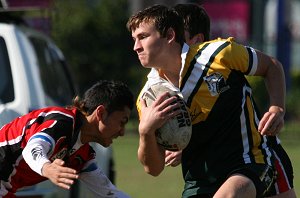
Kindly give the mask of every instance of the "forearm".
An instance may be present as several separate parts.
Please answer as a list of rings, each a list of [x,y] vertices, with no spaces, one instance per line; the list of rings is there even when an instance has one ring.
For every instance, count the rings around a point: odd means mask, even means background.
[[[270,108],[274,108],[273,106],[281,108],[282,111],[285,112],[285,104],[286,88],[284,72],[281,63],[273,59],[272,58],[273,63],[274,63],[272,67],[269,67],[265,80],[266,87],[268,91],[269,95],[270,103]]]
[[[96,197],[115,198],[129,198],[129,196],[116,188],[102,171],[95,163],[95,161],[91,161],[86,164],[86,165],[82,170],[79,179],[86,184],[86,185]]]
[[[157,144],[155,134],[147,134],[149,135],[140,134],[139,146],[138,151],[138,158],[139,160],[143,165],[146,172],[154,176],[158,176],[163,170],[165,166],[165,151],[162,147]]]
[[[256,74],[264,77],[266,86],[269,96],[269,104],[270,102],[269,109],[264,114],[259,123],[258,130],[262,135],[277,135],[280,131],[284,124],[285,104],[286,89],[284,72],[282,65],[279,61],[272,57],[267,56],[259,52],[258,53],[259,61],[259,65]]]
[[[286,90],[285,77],[283,67],[281,63],[279,61],[272,57],[268,56],[264,54],[259,51],[256,51],[258,59],[258,66],[255,75],[264,77],[266,88],[268,92],[269,96],[270,107],[274,106],[277,107],[281,108],[284,113],[285,109],[285,100]]]
[[[30,168],[37,173],[41,175],[42,175],[42,167],[43,167],[45,163],[49,163],[50,161],[47,156],[47,152],[48,153],[50,149],[50,145],[46,142],[38,138],[32,138],[28,143],[24,149],[22,153],[24,159]]]

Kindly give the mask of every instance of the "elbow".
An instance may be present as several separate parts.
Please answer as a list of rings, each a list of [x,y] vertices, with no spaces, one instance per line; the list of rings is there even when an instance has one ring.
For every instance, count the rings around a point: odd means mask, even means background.
[[[152,168],[152,169],[148,167],[144,167],[145,172],[150,175],[154,177],[156,177],[160,175],[164,168]]]

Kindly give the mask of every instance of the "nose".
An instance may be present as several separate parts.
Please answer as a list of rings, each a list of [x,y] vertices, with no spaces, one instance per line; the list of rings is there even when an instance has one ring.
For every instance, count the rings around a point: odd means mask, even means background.
[[[124,136],[125,132],[125,127],[121,128],[121,130],[119,132],[119,136]]]
[[[141,51],[139,50],[143,47],[141,47],[141,43],[137,38],[134,43],[133,51],[134,50],[136,52]]]

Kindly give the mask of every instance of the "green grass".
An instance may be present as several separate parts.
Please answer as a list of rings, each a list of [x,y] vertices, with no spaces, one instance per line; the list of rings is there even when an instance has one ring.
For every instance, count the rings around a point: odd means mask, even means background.
[[[126,192],[134,198],[142,197],[143,198],[164,198],[169,197],[176,198],[180,198],[184,183],[182,178],[180,166],[174,168],[170,167],[166,167],[162,174],[160,176],[156,177],[151,176],[144,172],[143,168],[137,158],[138,138],[138,134],[126,134],[125,136],[115,140],[114,144],[115,166],[117,175],[116,176],[116,184],[118,188]],[[293,163],[295,180],[294,178],[295,189],[298,196],[300,196],[300,132],[297,131],[300,127],[297,123],[291,127],[288,124],[288,130],[285,128],[282,132],[282,143],[289,155]]]
[[[162,174],[157,177],[154,177],[145,173],[142,166],[137,158],[138,136],[130,134],[118,139],[114,141],[114,153],[116,165],[115,166],[117,175],[116,176],[116,183],[117,187],[130,195],[131,197],[136,198],[142,197],[143,198],[164,198],[169,197],[176,198],[180,198],[183,186],[183,181],[181,173],[181,170],[179,166],[174,168],[170,167],[166,167]]]

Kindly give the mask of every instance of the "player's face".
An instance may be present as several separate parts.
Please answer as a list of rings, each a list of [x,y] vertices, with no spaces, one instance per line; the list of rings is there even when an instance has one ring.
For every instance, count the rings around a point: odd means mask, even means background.
[[[101,136],[100,138],[99,136],[99,142],[102,146],[106,147],[110,146],[113,142],[113,139],[115,139],[119,137],[119,136],[123,136],[125,132],[125,126],[127,123],[129,119],[130,113],[131,112],[129,108],[125,107],[124,111],[116,111],[111,113],[110,115],[104,114],[102,119],[99,125],[99,129]]]
[[[162,38],[160,34],[152,23],[141,23],[138,28],[133,31],[132,32],[132,37],[134,41],[134,46],[133,50],[137,53],[139,59],[142,65],[147,68],[153,67],[157,67],[161,63],[164,56],[165,48],[167,44],[167,40],[166,38]]]

